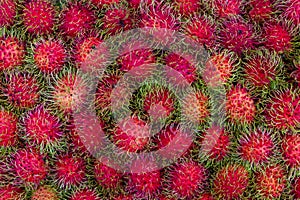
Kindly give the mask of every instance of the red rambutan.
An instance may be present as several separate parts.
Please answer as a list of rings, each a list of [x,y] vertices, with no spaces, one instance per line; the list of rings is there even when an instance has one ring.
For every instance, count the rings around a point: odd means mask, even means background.
[[[52,186],[41,186],[36,190],[34,191],[32,197],[31,195],[31,200],[58,200],[58,196],[56,191],[52,188],[50,187]]]
[[[43,72],[49,74],[49,73],[53,73],[58,71],[62,68],[67,56],[64,47],[60,41],[52,40],[48,40],[38,44],[34,50],[34,60],[37,67],[39,69]]]
[[[205,193],[201,195],[199,199],[198,197],[198,200],[214,200],[214,199],[212,195],[208,193]]]
[[[272,165],[266,167],[261,171],[257,173],[256,174],[256,188],[259,194],[259,195],[263,196],[264,199],[275,199],[280,197],[284,189],[287,182],[286,181],[285,172],[281,166],[279,165]]]
[[[55,23],[55,16],[56,14],[55,7],[50,3],[45,0],[35,0],[29,2],[25,4],[23,12],[23,16],[24,24],[28,32],[32,34],[39,34],[43,35],[47,34],[51,34],[53,31]]]
[[[104,6],[108,7],[109,6],[114,5],[112,4],[116,4],[116,5],[120,3],[120,0],[91,0],[91,3],[96,6],[100,9]]]
[[[297,178],[294,183],[294,189],[293,187],[294,193],[296,198],[300,198],[300,178]]]
[[[281,148],[282,150],[283,156],[287,164],[292,167],[297,167],[297,169],[300,165],[300,135],[285,135],[283,139],[282,140]]]
[[[43,180],[45,179],[48,173],[48,167],[45,162],[44,160],[44,156],[36,151],[34,150],[22,149],[17,151],[15,155],[14,154],[13,168],[19,178],[21,178],[25,183],[29,183],[38,184]]]
[[[212,9],[214,15],[218,16],[216,17],[225,18],[231,16],[239,16],[237,15],[241,14],[242,0],[214,0],[210,2],[210,9]]]
[[[17,140],[17,136],[16,131],[17,133],[17,128],[18,118],[11,112],[3,110],[0,110],[0,146],[6,147],[10,147],[16,144]]]
[[[0,2],[0,27],[7,26],[9,26],[13,24],[15,16],[16,16],[16,4],[14,0],[5,0]]]
[[[175,0],[174,3],[175,8],[179,13],[181,15],[186,16],[191,15],[195,13],[200,10],[201,6],[200,1],[196,0]]]
[[[22,65],[25,54],[25,49],[23,44],[20,40],[15,37],[9,37],[3,38],[5,37],[0,37],[0,50],[1,48],[0,55],[0,70],[11,69],[12,69],[18,66]]]
[[[76,191],[72,196],[70,199],[71,200],[100,200],[100,199],[96,193],[96,192],[93,191],[89,189],[81,189],[83,190]]]
[[[247,90],[240,85],[236,85],[235,87],[234,85],[226,95],[226,106],[225,104],[226,111],[230,121],[236,123],[252,123],[254,119],[254,117],[256,113],[256,108],[253,100]]]
[[[251,11],[250,9],[249,14],[251,18],[252,19],[256,21],[262,21],[266,20],[270,18],[272,13],[272,5],[270,1],[271,0],[262,0],[264,1],[256,0],[252,0],[250,1]]]
[[[14,186],[8,185],[0,187],[0,200],[19,200],[23,199],[21,197],[22,192],[21,189]]]
[[[195,162],[191,161],[187,161],[179,164],[176,164],[172,170],[169,175],[170,177],[170,189],[174,194],[175,195],[180,198],[190,198],[195,195],[196,195],[199,190],[202,190],[205,184],[207,176],[205,167]]]
[[[222,199],[236,199],[240,197],[244,192],[248,186],[249,182],[249,176],[248,172],[243,166],[237,165],[233,164],[235,165],[229,165],[224,167],[219,170],[215,176],[213,183],[213,186],[215,194]]]
[[[295,24],[299,26],[300,24],[300,14],[299,16],[300,10],[300,2],[297,0],[288,0],[287,3],[287,7],[285,11],[284,12],[284,16],[288,18],[286,19],[291,19]]]
[[[114,197],[114,200],[134,200],[134,197],[131,195],[121,195]]]

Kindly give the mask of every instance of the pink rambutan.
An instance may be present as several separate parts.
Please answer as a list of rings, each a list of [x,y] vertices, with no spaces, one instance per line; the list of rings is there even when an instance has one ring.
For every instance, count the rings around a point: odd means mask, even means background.
[[[133,19],[131,15],[126,9],[120,8],[115,8],[106,11],[102,19],[102,29],[106,31],[107,31],[108,34],[112,34],[113,35],[117,33],[131,29],[133,26]]]
[[[40,91],[41,91],[39,82],[38,81],[33,75],[26,73],[9,73],[11,74],[7,74],[5,82],[2,89],[5,96],[6,96],[8,101],[14,106],[18,108],[30,108],[34,106],[39,101],[40,95]]]
[[[272,153],[275,146],[269,133],[264,131],[259,130],[251,132],[249,135],[244,135],[244,137],[240,140],[239,145],[240,143],[239,152],[241,157],[245,160],[249,161],[249,162],[257,164],[268,161]]]
[[[22,179],[25,183],[29,183],[38,184],[43,180],[45,179],[48,173],[48,167],[45,162],[44,160],[45,156],[41,154],[34,150],[24,149],[22,149],[17,151],[15,155],[14,154],[13,168],[18,177]]]
[[[269,126],[275,128],[279,129],[294,128],[299,125],[300,121],[300,97],[297,93],[296,90],[290,89],[292,90],[287,90],[282,92],[278,91],[274,94],[272,98],[268,101],[265,111],[265,118]]]
[[[293,186],[295,187],[293,188],[294,192],[296,198],[300,198],[300,178],[296,178],[296,179]]]
[[[56,142],[61,136],[62,135],[61,126],[59,119],[43,106],[39,106],[32,110],[26,115],[26,116],[23,121],[24,129],[26,137],[26,139],[28,139],[34,143],[40,145],[44,146],[50,145]]]
[[[74,193],[70,199],[71,200],[100,200],[100,199],[96,193],[95,191],[88,189],[81,189],[83,190],[79,190],[75,192]]]
[[[54,28],[55,22],[56,13],[55,8],[51,3],[45,0],[35,0],[29,2],[24,5],[23,14],[23,16],[24,24],[28,32],[32,34],[39,34],[43,35],[50,34],[52,33]]]
[[[204,151],[209,157],[213,159],[220,160],[222,159],[228,154],[230,145],[231,143],[230,138],[228,132],[227,133],[224,129],[218,126],[214,125],[211,127],[204,133],[202,143],[201,142],[202,147],[202,151]]]
[[[18,119],[16,115],[11,112],[4,110],[0,110],[0,146],[6,147],[10,147],[16,144],[17,140],[17,127]]]
[[[212,48],[216,41],[216,37],[215,32],[216,32],[216,28],[211,19],[207,17],[201,16],[195,16],[191,18],[183,28],[185,33],[197,42],[210,48]]]
[[[201,6],[200,1],[196,0],[175,0],[174,3],[175,8],[178,12],[181,15],[186,16],[191,15],[195,13],[200,10]]]
[[[0,187],[0,200],[19,200],[23,199],[21,197],[22,191],[21,189],[11,185],[8,185]]]
[[[233,164],[234,165],[229,165],[222,168],[216,173],[213,183],[213,189],[216,195],[217,196],[222,199],[236,199],[240,197],[244,192],[248,186],[249,182],[249,176],[248,172],[244,167],[239,165]]]
[[[251,0],[249,6],[250,4],[251,10],[249,11],[249,15],[251,18],[252,19],[256,21],[264,21],[270,18],[272,14],[272,5],[270,0],[262,0],[264,1],[256,0]]]
[[[205,167],[193,161],[187,161],[182,163],[176,164],[172,170],[169,175],[170,179],[169,187],[173,194],[177,196],[179,198],[190,198],[198,193],[199,190],[202,190],[205,184],[207,178],[206,171]]]
[[[48,40],[41,43],[37,44],[34,50],[34,61],[38,69],[40,69],[43,73],[47,73],[47,74],[56,72],[62,69],[64,63],[66,59],[67,55],[63,45],[60,41],[54,40]]]
[[[9,26],[13,24],[15,16],[16,16],[16,4],[14,0],[5,0],[0,2],[0,27],[7,26]]]
[[[154,89],[146,94],[143,105],[145,110],[150,116],[151,117],[155,119],[162,119],[167,117],[171,115],[175,108],[174,107],[174,100],[171,95],[169,91],[170,90],[162,89]]]
[[[231,16],[237,16],[241,14],[242,0],[214,0],[210,2],[210,9],[212,9],[214,15],[215,15],[220,18],[225,18]]]
[[[56,191],[52,188],[50,187],[52,186],[41,186],[36,190],[34,191],[32,197],[31,195],[31,200],[58,200],[58,196]]]
[[[243,18],[239,17],[232,17],[234,18],[229,18],[225,20],[219,28],[220,30],[218,34],[218,38],[221,45],[225,48],[233,51],[239,54],[246,50],[253,49],[255,43],[254,38],[254,33],[252,25],[246,22]]]
[[[1,48],[0,55],[0,70],[11,69],[12,69],[18,66],[22,65],[25,54],[25,49],[23,44],[20,40],[15,37],[0,37],[0,50]]]
[[[226,104],[225,106],[228,117],[231,122],[238,123],[252,123],[254,119],[256,112],[256,108],[254,102],[254,101],[250,95],[245,88],[244,88],[240,85],[236,85],[235,87],[234,85],[226,95]]]
[[[84,181],[85,177],[86,167],[85,162],[82,158],[75,155],[70,155],[66,155],[60,156],[57,160],[55,164],[55,168],[57,180],[58,184],[67,187],[71,186],[78,185]]]
[[[280,197],[287,183],[284,169],[279,165],[273,165],[265,167],[262,171],[257,172],[255,177],[256,183],[256,188],[259,194],[260,195],[265,199],[275,199]]]
[[[288,134],[283,137],[281,147],[283,155],[284,158],[287,164],[292,167],[297,167],[297,169],[300,165],[300,135],[292,135]]]
[[[291,19],[295,24],[299,26],[300,24],[300,14],[299,16],[300,10],[300,2],[296,0],[288,0],[287,3],[287,7],[285,11],[284,10],[284,15],[287,19]]]
[[[93,12],[87,7],[80,4],[70,4],[68,8],[64,9],[61,14],[61,20],[60,18],[61,23],[60,28],[63,33],[67,36],[72,38],[77,36],[82,35],[93,29],[96,17],[95,16]]]
[[[113,133],[113,140],[117,147],[118,147],[125,151],[134,152],[142,150],[147,144],[149,140],[150,132],[150,128],[147,123],[135,116],[131,117],[129,117],[125,119],[118,123],[117,127]]]

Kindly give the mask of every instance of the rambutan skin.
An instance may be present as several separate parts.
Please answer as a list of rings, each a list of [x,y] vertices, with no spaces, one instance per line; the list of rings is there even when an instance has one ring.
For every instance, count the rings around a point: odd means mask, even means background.
[[[24,6],[23,14],[24,24],[28,32],[32,34],[44,35],[52,33],[54,28],[55,22],[56,12],[54,6],[50,3],[44,0],[33,0],[35,1],[31,1]]]
[[[7,26],[9,26],[13,24],[15,16],[16,16],[16,4],[14,0],[5,0],[0,2],[0,27]]]
[[[0,187],[0,199],[3,200],[21,200],[22,198],[21,199],[22,190],[19,188],[11,185],[8,185]]]
[[[36,189],[31,197],[31,200],[56,200],[58,199],[58,195],[56,194],[55,190],[50,187],[52,186],[40,186],[37,190]]]
[[[240,14],[241,14],[242,1],[240,0],[228,0],[230,1],[222,0],[214,0],[210,2],[211,4],[210,10],[211,8],[214,12],[214,16],[215,15],[220,18],[225,18],[231,16],[237,16]]]
[[[201,7],[201,3],[197,0],[175,0],[174,3],[175,8],[179,14],[184,15],[182,16],[187,16],[192,15],[192,14],[197,12]]]
[[[17,142],[17,127],[18,119],[16,115],[11,112],[3,110],[0,110],[0,146],[6,147],[10,147],[14,146]]]
[[[100,200],[100,199],[95,192],[89,189],[81,189],[83,190],[76,191],[72,196],[70,199],[71,200]]]
[[[292,167],[299,167],[300,165],[300,136],[298,135],[292,135],[288,134],[287,136],[286,134],[282,140],[281,148],[282,150],[283,156],[287,164]]]
[[[297,178],[294,183],[294,193],[296,198],[300,198],[300,178]]]
[[[249,15],[251,18],[252,19],[256,21],[262,21],[266,20],[270,18],[272,13],[272,5],[270,0],[265,0],[261,1],[257,0],[251,0],[250,2],[251,10],[249,11]]]

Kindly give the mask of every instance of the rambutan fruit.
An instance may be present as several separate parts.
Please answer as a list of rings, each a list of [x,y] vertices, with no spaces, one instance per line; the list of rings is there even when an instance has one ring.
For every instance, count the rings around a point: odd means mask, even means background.
[[[299,26],[300,24],[300,15],[299,17],[300,9],[300,2],[296,0],[288,0],[287,2],[287,6],[284,12],[283,13],[284,15],[287,19],[291,19],[295,24]]]
[[[247,90],[240,85],[235,85],[237,86],[232,86],[232,87],[226,95],[226,104],[225,106],[228,117],[231,122],[236,123],[245,123],[249,124],[253,122],[256,112],[256,108],[254,102],[254,101],[250,95]]]
[[[51,3],[45,0],[35,0],[29,2],[24,5],[23,14],[24,25],[25,25],[27,31],[32,34],[45,35],[50,34],[52,33],[54,29],[56,13],[54,5]]]
[[[193,60],[191,59],[187,56],[188,60],[184,59],[187,57],[183,57],[175,53],[169,53],[165,58],[165,62],[167,66],[172,68],[173,69],[168,69],[166,70],[168,79],[176,85],[182,85],[182,82],[186,82],[189,84],[193,83],[196,79],[197,78],[196,67],[189,61]]]
[[[66,154],[68,155],[59,156],[55,164],[56,180],[57,182],[60,186],[69,187],[78,185],[83,182],[85,178],[86,166],[84,159],[75,155],[70,155]]]
[[[14,146],[17,142],[17,127],[18,119],[16,115],[11,112],[4,110],[0,110],[0,146],[7,147],[9,147]]]
[[[213,188],[214,192],[218,198],[225,199],[238,199],[244,192],[248,186],[249,182],[249,174],[248,172],[243,166],[235,164],[232,164],[221,168],[216,174],[213,181]]]
[[[79,4],[69,4],[69,6],[62,11],[60,20],[61,22],[60,28],[63,34],[69,37],[73,38],[77,36],[81,36],[89,31],[93,30],[96,18],[92,10],[89,9],[89,8],[78,3]]]
[[[279,74],[279,68],[281,64],[281,59],[275,52],[271,52],[267,50],[263,50],[261,51],[257,51],[254,53],[250,53],[246,55],[244,71],[245,73],[245,79],[252,85],[257,88],[257,87],[260,88],[264,86],[266,87],[270,86],[271,82],[274,81]]]
[[[273,141],[269,133],[265,131],[258,130],[254,131],[253,131],[248,135],[245,134],[239,142],[239,151],[241,158],[250,162],[251,163],[259,164],[265,162],[267,162],[270,158],[270,157],[273,152],[275,146]]]
[[[201,195],[199,199],[198,197],[198,200],[214,200],[214,199],[212,195],[208,193],[205,193]]]
[[[184,16],[188,16],[193,14],[200,10],[201,6],[200,2],[197,0],[175,0],[174,2],[174,6],[176,10],[177,10],[180,15]]]
[[[0,200],[21,200],[22,191],[21,189],[11,185],[7,185],[5,186],[1,186],[0,189]]]
[[[241,12],[242,4],[242,0],[214,0],[210,2],[209,3],[209,9],[211,9],[214,15],[220,18],[226,18],[230,16],[236,16],[240,15],[242,11]]]
[[[223,21],[223,22],[219,28],[218,37],[218,39],[221,45],[225,48],[233,51],[239,54],[246,50],[253,49],[255,44],[254,37],[254,33],[252,25],[246,22],[243,18],[239,17],[232,17]]]
[[[294,187],[293,190],[295,191],[293,191],[296,198],[299,199],[300,199],[300,178],[296,178],[295,182],[294,183]]]
[[[39,84],[39,80],[34,76],[28,73],[17,72],[15,73],[8,73],[5,78],[4,81],[2,88],[1,88],[9,103],[16,107],[21,109],[26,108],[30,108],[37,104],[40,98],[41,89],[41,85]]]
[[[44,186],[40,186],[37,190],[34,191],[32,197],[31,195],[31,200],[58,200],[58,196],[56,191],[50,186],[46,186],[48,185]]]
[[[161,88],[155,88],[146,94],[143,104],[144,109],[150,116],[151,117],[156,120],[165,118],[171,115],[175,108],[175,104],[174,100],[171,95],[169,90]]]
[[[287,182],[286,179],[285,170],[279,165],[270,165],[266,167],[263,170],[256,173],[255,178],[256,182],[255,186],[258,193],[260,195],[265,199],[275,199],[280,197],[282,193],[285,188]]]
[[[23,120],[24,129],[26,137],[24,137],[33,143],[33,144],[48,147],[46,146],[51,146],[57,142],[60,138],[62,134],[61,125],[61,124],[58,118],[54,115],[47,109],[44,106],[40,105],[34,109],[28,112],[28,113]]]
[[[150,128],[147,123],[135,116],[131,117],[126,118],[117,124],[117,126],[113,133],[113,140],[116,146],[125,151],[134,152],[136,152],[144,149],[144,148],[147,144],[149,140],[150,132]]]
[[[188,199],[196,195],[201,190],[202,190],[206,183],[207,176],[205,167],[193,161],[187,161],[175,165],[171,170],[169,176],[169,188],[170,190],[176,197]]]
[[[216,28],[212,21],[213,20],[208,17],[202,16],[194,16],[190,18],[190,19],[183,28],[183,30],[186,34],[197,42],[202,45],[204,45],[209,48],[212,48],[216,41]]]
[[[196,91],[188,94],[184,97],[182,105],[182,114],[185,120],[189,121],[195,124],[197,124],[205,122],[207,118],[210,114],[209,107],[209,98],[207,95],[200,91]]]
[[[94,170],[95,178],[100,185],[108,189],[114,189],[121,184],[122,175],[115,167],[116,164],[114,163],[113,162],[114,166],[112,166],[112,163],[102,158],[103,159],[99,160],[95,163]]]
[[[0,55],[0,70],[7,70],[12,69],[18,66],[22,65],[25,54],[25,49],[23,44],[20,40],[15,37],[0,37],[0,50],[1,48]]]
[[[16,6],[16,2],[13,0],[5,0],[0,2],[0,27],[7,26],[9,26],[13,24],[15,16],[16,16],[16,10],[17,10]]]
[[[285,161],[289,166],[298,168],[300,165],[300,137],[299,135],[295,135],[287,134],[289,135],[285,135],[282,140],[281,147],[283,155]]]
[[[134,200],[134,199],[133,195],[127,194],[129,195],[119,195],[115,197],[114,196],[114,200]]]
[[[284,25],[276,22],[270,22],[265,24],[264,23],[262,36],[263,44],[268,49],[276,51],[278,53],[288,52],[292,50],[292,38],[293,40],[291,33],[289,33],[289,29]]]
[[[298,95],[296,90],[292,89],[291,90],[281,91],[277,91],[268,101],[267,105],[265,109],[265,118],[266,120],[268,125],[273,128],[281,129],[294,128],[298,126],[300,122],[300,96]]]
[[[74,192],[70,199],[71,200],[100,200],[100,199],[96,193],[96,192],[90,189],[81,189],[83,190],[79,190],[75,192]]]
[[[210,157],[208,158],[219,160],[223,159],[228,153],[229,152],[229,148],[231,144],[230,138],[228,132],[224,130],[225,129],[218,126],[214,125],[211,127],[204,133],[202,143],[201,142],[202,147],[202,151],[203,151]]]
[[[19,149],[14,156],[14,159],[12,165],[13,165],[13,169],[19,178],[26,183],[31,184],[38,184],[43,180],[45,179],[48,173],[48,167],[45,162],[44,160],[45,156],[41,154],[34,150],[28,149]]]
[[[249,12],[249,16],[250,16],[252,20],[259,21],[264,21],[270,18],[272,14],[272,4],[270,0],[265,0],[261,1],[257,0],[251,0],[249,6],[250,4],[251,9]]]
[[[102,29],[106,31],[108,34],[112,34],[113,35],[117,33],[125,31],[131,29],[133,26],[133,22],[134,22],[133,18],[129,12],[126,9],[122,8],[115,8],[106,11],[102,19]]]
[[[238,59],[235,53],[234,52],[226,51],[220,51],[222,52],[217,52],[210,56],[207,61],[205,65],[205,68],[202,74],[203,79],[208,86],[213,87],[219,86],[224,84],[228,82],[237,68],[238,64]]]
[[[34,50],[34,60],[35,64],[40,71],[47,74],[54,73],[62,69],[67,57],[66,51],[63,45],[60,41],[56,40],[47,40],[37,44]]]
[[[120,3],[120,0],[90,0],[93,5],[97,6],[97,8],[102,9],[103,7],[107,7],[111,6],[115,4],[116,5]]]

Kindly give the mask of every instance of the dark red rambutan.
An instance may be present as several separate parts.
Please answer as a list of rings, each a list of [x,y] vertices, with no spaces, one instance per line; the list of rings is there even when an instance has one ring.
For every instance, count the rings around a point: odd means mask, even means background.
[[[0,200],[20,200],[22,199],[21,194],[22,196],[22,191],[21,189],[16,187],[17,186],[7,185],[5,186],[0,187]]]
[[[102,29],[106,31],[107,31],[108,34],[112,34],[113,35],[117,33],[125,31],[130,29],[133,28],[133,22],[134,22],[133,18],[130,13],[126,9],[120,8],[115,8],[106,11],[102,19]]]
[[[88,189],[81,189],[83,190],[79,190],[75,192],[74,192],[70,199],[71,200],[100,200],[100,198],[98,196],[95,191]]]
[[[13,24],[15,16],[16,16],[16,10],[17,10],[15,1],[13,0],[5,0],[0,2],[0,27],[7,26],[9,26]]]
[[[279,68],[281,62],[281,58],[274,52],[266,51],[268,50],[264,50],[262,51],[258,51],[255,53],[250,54],[246,56],[245,67],[244,66],[245,75],[245,79],[252,85],[256,87],[270,86],[271,81],[275,80],[275,79],[278,75],[278,66]]]
[[[94,170],[95,177],[98,183],[102,186],[109,189],[114,189],[121,184],[122,174],[116,169],[117,167],[115,163],[112,163],[103,158],[100,160],[99,160],[95,163]]]
[[[215,53],[209,58],[205,65],[205,68],[202,74],[203,79],[206,83],[208,86],[213,87],[219,86],[228,82],[230,78],[231,78],[233,73],[236,69],[238,64],[237,60],[237,56],[233,52],[225,51],[220,51],[222,52]]]
[[[287,136],[286,134],[282,140],[282,142],[281,147],[284,159],[289,166],[298,168],[300,165],[300,135],[292,135],[288,134]]]
[[[81,157],[74,155],[64,155],[59,157],[55,164],[56,178],[57,183],[62,186],[67,187],[71,186],[78,185],[84,181],[85,177],[86,168],[85,161]]]
[[[191,18],[183,28],[185,33],[197,42],[201,44],[201,45],[205,45],[207,47],[212,48],[216,41],[216,37],[215,32],[216,32],[216,28],[211,19],[207,17],[203,16],[193,16],[195,17],[191,17]]]
[[[271,50],[275,50],[277,53],[281,53],[291,51],[292,49],[292,44],[291,39],[292,41],[292,36],[289,32],[288,28],[281,24],[276,22],[270,22],[265,24],[264,23],[262,36],[263,44],[265,47]]]
[[[92,4],[96,6],[100,9],[105,6],[107,7],[112,5],[115,4],[116,4],[116,5],[120,3],[120,0],[90,0]]]
[[[40,85],[38,81],[33,75],[26,73],[20,73],[16,72],[18,73],[13,73],[7,74],[2,90],[8,101],[14,106],[21,109],[26,108],[30,108],[34,106],[39,101],[41,89],[40,90]]]
[[[93,12],[87,7],[80,4],[70,4],[67,8],[62,11],[60,20],[61,22],[60,28],[63,33],[64,34],[69,37],[74,37],[82,35],[88,32],[89,31],[93,30],[96,18]]]
[[[34,0],[29,2],[24,5],[23,14],[24,25],[25,25],[27,31],[32,34],[39,34],[43,35],[50,34],[52,33],[54,28],[55,22],[56,13],[55,8],[51,3],[45,0]]]
[[[293,190],[294,194],[296,198],[300,198],[300,178],[296,178],[296,179],[293,186],[294,187]]]
[[[249,182],[249,176],[248,172],[244,167],[239,165],[233,164],[234,165],[229,165],[222,168],[216,173],[213,183],[213,189],[216,195],[217,196],[222,199],[236,199],[240,197],[244,192],[248,186]]]
[[[242,0],[214,0],[210,2],[209,3],[209,9],[211,9],[214,15],[220,18],[225,18],[231,16],[237,16],[241,14],[242,2]]]
[[[246,160],[252,163],[258,164],[263,162],[267,162],[271,155],[273,151],[275,146],[273,141],[269,133],[265,131],[258,130],[252,132],[248,135],[245,134],[238,144],[240,144],[239,149],[240,156],[245,160]]]
[[[268,125],[273,128],[281,129],[294,128],[299,125],[300,121],[300,96],[298,95],[296,90],[290,89],[292,90],[288,90],[281,92],[282,91],[277,91],[269,100],[266,107],[265,112],[265,118],[267,122]]]
[[[154,119],[162,119],[167,117],[171,115],[175,108],[174,105],[174,100],[171,95],[169,90],[157,88],[147,93],[144,100],[143,107],[144,105],[144,110]]]
[[[179,198],[190,198],[195,195],[197,195],[198,191],[203,189],[204,186],[207,178],[206,171],[205,167],[195,162],[191,161],[187,161],[187,162],[180,163],[175,165],[173,169],[171,170],[169,175],[170,179],[169,188],[173,194]]]
[[[47,73],[48,74],[56,72],[60,70],[63,66],[67,56],[65,49],[63,45],[60,41],[56,40],[47,40],[36,45],[35,49],[34,50],[34,61],[38,69],[40,69],[43,73]]]
[[[202,149],[201,150],[205,152],[211,159],[221,160],[222,159],[228,154],[230,145],[231,143],[229,135],[224,129],[215,125],[211,127],[204,133],[203,138],[201,145],[202,145]]]
[[[177,10],[180,15],[187,16],[191,15],[195,13],[200,10],[201,6],[200,1],[196,0],[175,0],[174,2],[174,6],[176,10]]]
[[[199,199],[198,197],[198,200],[215,200],[212,195],[208,193],[205,193],[201,195]]]
[[[9,147],[14,146],[17,142],[17,127],[18,119],[16,115],[11,112],[4,110],[0,110],[0,146],[7,147]]]
[[[41,154],[34,150],[28,149],[20,149],[22,150],[18,150],[14,156],[14,159],[12,164],[15,172],[20,179],[26,183],[29,183],[38,184],[43,180],[45,179],[48,173],[48,167],[45,162],[44,159],[45,157]]]
[[[31,197],[31,200],[57,200],[58,198],[57,192],[50,186],[41,186],[36,190],[34,191]]]
[[[149,6],[152,2],[152,0],[127,0],[129,4],[130,7],[134,9],[137,9],[146,5],[147,6]]]
[[[177,85],[179,85],[184,84],[181,82],[186,82],[189,84],[193,83],[196,80],[197,76],[196,70],[197,70],[195,66],[193,66],[192,59],[188,56],[183,57],[175,53],[170,53],[165,57],[165,61],[167,66],[172,68],[173,69],[168,69],[166,70],[167,74],[167,76],[171,82],[172,82]]]
[[[235,87],[234,85],[226,95],[226,104],[225,106],[228,117],[231,122],[238,123],[247,123],[249,124],[253,122],[256,112],[256,108],[254,102],[254,101],[250,95],[245,88],[244,88],[240,85],[236,85]]]
[[[255,177],[256,183],[256,185],[255,185],[259,195],[260,195],[265,199],[275,199],[280,197],[282,193],[285,188],[286,184],[287,183],[284,169],[279,165],[273,165],[265,167],[262,171],[257,172]]]
[[[249,5],[250,5],[251,8],[249,12],[249,16],[250,16],[252,20],[259,21],[264,21],[270,18],[272,14],[272,4],[270,0],[262,0],[264,1],[256,0],[251,0]]]
[[[25,116],[23,122],[25,134],[27,139],[33,142],[33,144],[36,144],[44,146],[51,145],[57,141],[60,138],[62,134],[61,128],[61,124],[58,118],[54,115],[47,109],[44,108],[44,106],[39,106],[32,110]]]
[[[288,0],[287,2],[287,6],[284,12],[283,13],[286,18],[292,20],[295,24],[299,26],[300,24],[300,2],[297,0]]]
[[[254,33],[252,25],[246,22],[243,18],[239,17],[232,17],[234,18],[229,18],[223,21],[223,22],[219,28],[218,39],[221,45],[225,48],[233,51],[239,54],[246,50],[253,49],[255,44],[254,37]]]
[[[138,117],[134,116],[133,117],[129,117],[125,119],[118,123],[117,127],[113,133],[113,140],[117,147],[118,147],[125,151],[134,152],[142,150],[147,144],[149,140],[150,132],[150,128],[147,123],[141,120]]]
[[[0,50],[1,48],[0,55],[0,70],[7,70],[12,69],[18,66],[22,65],[25,54],[25,49],[23,44],[20,40],[15,37],[0,37]]]

